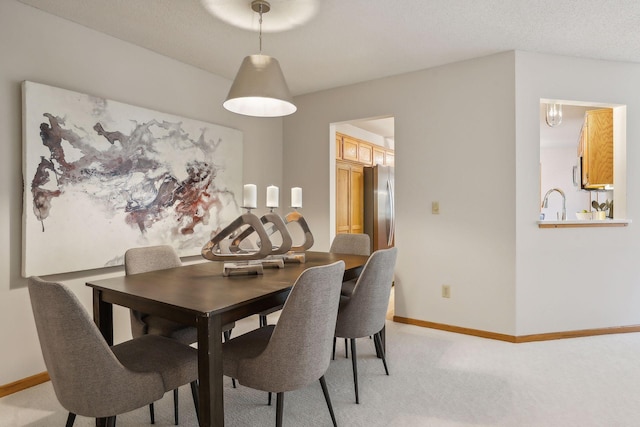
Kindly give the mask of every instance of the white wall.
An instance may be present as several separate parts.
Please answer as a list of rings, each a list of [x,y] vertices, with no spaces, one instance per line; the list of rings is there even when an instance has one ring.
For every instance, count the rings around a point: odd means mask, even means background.
[[[626,217],[637,222],[640,205],[638,181],[640,170],[640,121],[637,116],[640,109],[640,65],[517,52],[515,73],[516,79],[516,231],[517,277],[516,330],[518,335],[633,325],[640,324],[640,271],[637,266],[640,246],[640,230],[635,222],[624,228],[539,229],[536,223],[539,213],[539,189],[538,170],[540,157],[539,142],[539,103],[542,98],[586,101],[592,103],[620,104],[627,105],[626,188],[619,188],[617,175],[615,193],[626,192]]]
[[[226,112],[221,106],[231,82],[187,65],[50,15],[12,0],[1,0],[0,5],[0,127],[0,342],[0,386],[45,370],[33,322],[25,280],[20,276],[22,179],[21,174],[21,81],[28,80],[99,96],[139,106],[238,129],[244,133],[244,181],[255,183],[263,190],[269,184],[282,185],[282,119],[259,119],[240,116]],[[121,267],[55,276],[53,279],[63,281],[73,289],[87,307],[91,308],[91,291],[84,284],[87,280],[122,274]],[[121,308],[115,311],[116,341],[130,337],[127,311]],[[259,191],[259,204],[264,205],[265,191]]]
[[[395,315],[507,334],[515,334],[515,111],[514,53],[511,52],[297,97],[298,113],[285,118],[284,187],[298,185],[304,187],[305,201],[303,212],[314,234],[317,249],[328,249],[332,232],[330,223],[331,153],[332,137],[329,124],[367,117],[395,116],[395,136],[397,239],[399,250],[396,279]],[[441,284],[452,285],[452,299],[441,299]],[[440,215],[431,215],[431,201],[440,201]]]

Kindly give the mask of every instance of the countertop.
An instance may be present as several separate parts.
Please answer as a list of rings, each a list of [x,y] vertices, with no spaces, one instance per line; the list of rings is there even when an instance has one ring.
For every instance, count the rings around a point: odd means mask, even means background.
[[[539,228],[565,228],[588,227],[627,227],[632,221],[629,219],[607,219],[603,220],[567,220],[563,221],[555,220],[539,220],[537,223]]]

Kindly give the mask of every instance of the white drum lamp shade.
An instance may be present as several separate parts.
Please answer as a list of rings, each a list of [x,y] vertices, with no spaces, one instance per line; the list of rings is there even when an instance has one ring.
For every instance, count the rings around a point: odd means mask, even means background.
[[[223,103],[224,108],[235,113],[249,116],[264,117],[276,117],[290,115],[298,109],[293,103],[292,97],[277,59],[266,55],[257,54],[245,57],[242,63],[226,99]]]

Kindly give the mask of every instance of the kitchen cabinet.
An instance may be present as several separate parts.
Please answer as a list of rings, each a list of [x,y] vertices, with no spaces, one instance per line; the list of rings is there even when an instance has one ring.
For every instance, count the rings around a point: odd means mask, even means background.
[[[600,189],[613,186],[613,109],[598,109],[596,110],[590,110],[585,113],[585,117],[580,136],[578,147],[578,154],[581,166],[581,188],[586,189]]]
[[[374,147],[373,150],[373,165],[385,165],[385,150],[381,148]]]
[[[363,233],[364,202],[363,189],[363,166],[343,161],[337,161],[336,166],[336,231],[338,234],[345,233]]]
[[[394,166],[394,150],[386,149],[383,147],[346,135],[340,133],[336,133],[336,159],[341,160],[345,160],[355,162],[367,166],[373,166],[377,164],[390,166]]]
[[[342,159],[347,160],[353,161],[357,162],[359,158],[358,156],[359,150],[358,142],[356,139],[344,136],[342,138]]]
[[[394,154],[394,153],[390,151],[386,151],[385,154],[385,165],[390,166],[394,166],[395,159]]]

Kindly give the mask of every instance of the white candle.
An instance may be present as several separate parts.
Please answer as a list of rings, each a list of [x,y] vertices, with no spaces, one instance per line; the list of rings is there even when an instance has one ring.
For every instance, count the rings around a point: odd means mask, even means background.
[[[269,208],[277,208],[279,205],[279,188],[276,186],[269,186],[267,187],[266,198],[266,206]]]
[[[298,187],[295,187],[291,188],[291,207],[296,208],[301,208],[302,206],[302,188]]]
[[[257,208],[257,186],[254,184],[244,184],[243,199],[243,207],[246,208],[253,209]]]

